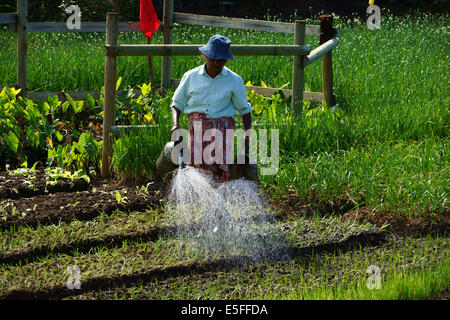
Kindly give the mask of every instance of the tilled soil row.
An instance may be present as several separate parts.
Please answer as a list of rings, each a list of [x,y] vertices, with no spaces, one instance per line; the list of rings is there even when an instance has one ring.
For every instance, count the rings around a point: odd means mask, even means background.
[[[163,229],[155,227],[150,227],[146,232],[138,232],[120,235],[112,235],[100,238],[93,239],[89,239],[61,245],[55,247],[45,246],[8,255],[0,257],[0,264],[6,265],[9,264],[15,264],[26,261],[31,262],[43,257],[45,257],[51,254],[72,254],[74,250],[81,254],[89,252],[92,248],[99,247],[111,248],[126,241],[126,242],[145,241],[154,241],[160,237],[165,232]],[[171,228],[166,228],[168,233]]]
[[[419,237],[431,234],[439,234],[443,236],[448,236],[450,229],[450,212],[448,211],[441,213],[442,214],[437,213],[433,215],[426,215],[422,217],[417,217],[413,218],[399,215],[394,213],[388,214],[374,214],[368,207],[364,207],[350,211],[342,215],[342,220],[345,221],[352,219],[360,223],[370,223],[380,227],[385,224],[388,224],[387,230],[391,231],[391,232],[401,236],[406,236],[406,235]]]
[[[233,258],[217,260],[199,264],[195,263],[187,265],[180,265],[163,268],[154,269],[144,272],[114,277],[97,277],[82,280],[80,289],[72,290],[63,285],[57,286],[43,290],[24,289],[14,290],[0,297],[1,300],[36,299],[59,299],[78,294],[118,287],[129,287],[138,283],[147,283],[153,280],[165,280],[171,278],[183,276],[187,276],[194,273],[197,274],[213,272],[218,270],[227,271],[237,267],[236,261],[246,261],[244,257],[231,257]],[[290,259],[308,258],[316,254],[323,254],[336,252],[343,253],[360,247],[379,246],[387,241],[386,233],[382,232],[362,232],[357,235],[353,235],[344,240],[315,246],[301,247],[293,247],[289,248],[289,253]]]
[[[155,226],[145,226],[145,231],[131,232],[124,234],[114,234],[97,238],[84,239],[80,241],[75,241],[70,243],[53,246],[48,245],[30,249],[24,248],[17,252],[5,255],[0,255],[0,264],[7,265],[15,264],[26,261],[31,262],[51,254],[71,254],[75,250],[79,253],[83,254],[88,252],[95,247],[99,247],[112,248],[124,242],[139,242],[144,241],[153,242],[162,237],[171,236],[178,232],[188,231],[201,228],[200,224],[193,223],[186,225],[173,225],[157,227]],[[259,216],[246,219],[242,218],[238,220],[245,222],[266,221],[276,219],[275,215],[261,214]]]
[[[0,173],[0,199],[18,199],[26,197],[31,197],[41,195],[45,195],[60,192],[69,192],[84,191],[90,189],[90,184],[82,178],[71,180],[67,178],[60,179],[57,183],[51,183],[47,184],[47,177],[44,172],[37,171],[33,176],[33,180],[29,175],[15,176],[13,174],[6,172]]]
[[[308,203],[305,201],[299,201],[298,197],[294,195],[290,195],[280,198],[276,198],[268,197],[268,201],[272,207],[278,210],[280,214],[286,217],[292,216],[293,213],[298,214],[302,216],[308,217],[313,216],[316,212],[324,215],[333,214],[342,215],[350,211],[355,209],[355,204],[351,200],[347,199],[341,199],[333,201],[329,201],[322,203]]]
[[[352,219],[362,224],[370,223],[380,227],[387,225],[386,229],[398,235],[403,236],[409,235],[421,237],[430,234],[437,233],[446,236],[450,230],[450,211],[447,210],[441,213],[425,214],[422,216],[410,217],[399,215],[395,213],[385,213],[381,214],[372,210],[373,208],[363,206],[356,208],[354,204],[351,200],[342,199],[319,204],[312,204],[301,201],[294,195],[288,195],[281,199],[275,198],[268,198],[269,202],[274,208],[278,209],[280,215],[284,217],[288,217],[294,214],[308,217],[316,213],[325,214],[336,214],[341,216],[343,221]]]
[[[27,225],[31,227],[37,226],[38,224],[45,225],[57,223],[60,221],[67,222],[74,219],[83,220],[90,220],[97,216],[102,212],[110,214],[116,210],[129,211],[145,210],[148,206],[155,207],[160,207],[164,197],[160,185],[155,183],[148,186],[147,192],[142,192],[138,193],[136,187],[125,187],[120,189],[109,187],[103,190],[74,192],[61,192],[50,195],[41,195],[30,198],[24,198],[2,201],[2,212],[0,212],[0,230],[4,230],[21,225]]]

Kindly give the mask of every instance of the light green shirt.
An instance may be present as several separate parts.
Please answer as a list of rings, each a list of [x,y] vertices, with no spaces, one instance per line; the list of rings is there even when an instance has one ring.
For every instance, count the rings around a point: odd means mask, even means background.
[[[242,78],[237,74],[224,66],[222,70],[214,79],[209,76],[205,68],[204,64],[185,73],[182,78],[180,83],[173,96],[172,101],[172,106],[174,106],[186,114],[197,112],[206,114],[208,118],[233,117],[237,111],[242,116],[243,115],[252,111],[252,107],[247,100],[245,87]]]

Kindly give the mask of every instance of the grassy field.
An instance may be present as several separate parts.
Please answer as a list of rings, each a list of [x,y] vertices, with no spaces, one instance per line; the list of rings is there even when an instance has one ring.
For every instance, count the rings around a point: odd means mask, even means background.
[[[57,223],[41,219],[31,226],[14,217],[18,222],[11,226],[11,204],[31,217],[35,209],[30,203],[44,203],[50,208],[55,197],[72,198],[84,196],[70,192],[50,195],[46,198],[8,198],[0,203],[6,227],[0,229],[0,298],[17,297],[67,299],[424,299],[440,297],[450,283],[448,246],[450,173],[449,158],[450,92],[447,76],[450,72],[448,61],[449,17],[420,15],[402,18],[384,17],[381,30],[370,31],[361,21],[350,22],[335,19],[340,31],[340,45],[334,52],[334,90],[338,97],[338,106],[335,110],[304,104],[305,113],[295,126],[285,126],[290,103],[281,97],[261,99],[249,96],[254,106],[253,123],[280,130],[280,167],[275,175],[260,176],[261,186],[269,200],[275,218],[275,226],[280,229],[291,251],[288,260],[269,261],[256,265],[234,265],[228,257],[200,254],[178,238],[164,232],[169,228],[164,205],[150,209],[89,212],[88,219],[78,213]],[[29,87],[33,90],[100,90],[103,84],[104,52],[104,34],[67,34],[29,34]],[[168,129],[162,128],[151,132],[121,136],[115,143],[114,170],[120,175],[133,178],[154,173],[155,160],[168,137]],[[291,86],[292,62],[287,57],[245,58],[229,61],[227,66],[258,86],[263,81],[271,87]],[[206,43],[212,34],[223,33],[235,43],[285,44],[294,42],[292,35],[175,25],[174,43]],[[147,59],[138,57],[119,57],[117,74],[122,77],[122,89],[148,83]],[[15,35],[1,29],[0,84],[15,83]],[[308,91],[321,91],[321,64],[315,63],[306,69],[306,83]],[[184,72],[202,63],[200,57],[182,58],[173,59],[173,77],[180,78]],[[150,105],[160,124],[170,122],[168,100],[158,98]],[[82,287],[80,291],[66,289],[68,266],[80,267]],[[132,207],[134,199],[119,187],[114,187],[106,200]],[[367,288],[368,268],[371,264],[381,268],[381,290]],[[122,33],[119,43],[145,43],[141,34]],[[160,78],[160,59],[154,59],[155,77]],[[99,194],[102,186],[96,185],[85,195]],[[307,43],[316,48],[319,39],[307,37]],[[158,33],[152,43],[162,42]],[[3,178],[0,186],[5,186],[9,178]]]
[[[317,215],[309,218],[297,217],[277,222],[290,246],[299,250],[287,261],[273,262],[256,265],[245,265],[225,264],[231,257],[210,256],[191,250],[190,244],[173,236],[162,235],[151,240],[145,234],[145,230],[154,227],[165,228],[165,212],[158,209],[126,213],[117,211],[109,215],[102,214],[89,221],[74,221],[50,225],[42,225],[35,228],[20,226],[2,233],[2,258],[0,297],[21,297],[87,299],[418,299],[437,297],[448,286],[449,274],[448,238],[427,236],[422,238],[411,237],[399,238],[389,236],[376,245],[364,242],[364,236],[385,234],[380,228],[369,224],[356,224],[352,221],[344,222],[338,217]],[[67,269],[74,264],[80,268],[82,288],[81,293],[67,289],[65,284],[68,279]],[[367,287],[367,268],[376,264],[381,270],[380,290],[373,290]],[[134,239],[119,240],[130,232],[135,235]],[[351,238],[358,240],[351,246],[347,246]]]

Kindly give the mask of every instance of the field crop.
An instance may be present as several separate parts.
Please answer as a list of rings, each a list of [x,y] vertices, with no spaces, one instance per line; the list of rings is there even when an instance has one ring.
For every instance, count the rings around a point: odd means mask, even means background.
[[[247,93],[253,108],[253,124],[259,128],[280,129],[280,164],[276,174],[259,177],[273,225],[286,242],[286,255],[257,264],[235,263],[243,257],[208,254],[198,249],[197,241],[184,241],[173,232],[181,227],[168,220],[167,195],[170,186],[154,177],[155,161],[165,143],[169,141],[171,91],[164,97],[155,92],[160,76],[161,58],[153,58],[156,84],[149,84],[146,57],[118,57],[118,86],[125,91],[117,98],[116,124],[160,125],[149,130],[123,132],[114,139],[113,180],[98,178],[103,98],[63,102],[51,97],[47,102],[33,102],[18,97],[15,91],[1,91],[0,153],[2,152],[0,182],[0,298],[61,299],[432,299],[444,296],[450,282],[448,236],[450,221],[448,196],[450,183],[449,148],[450,101],[447,76],[450,72],[448,61],[449,16],[416,15],[401,18],[387,15],[380,30],[368,30],[363,20],[346,21],[335,16],[335,23],[340,30],[340,44],[333,53],[334,90],[338,104],[332,108],[314,103],[304,103],[304,115],[291,125],[290,101],[278,93],[266,98]],[[29,86],[33,91],[68,90],[101,90],[103,85],[104,51],[104,33],[29,34]],[[292,62],[290,57],[238,57],[226,63],[228,67],[242,76],[245,83],[291,88]],[[226,34],[235,44],[293,44],[293,35],[192,26],[174,25],[174,43],[205,44],[213,33]],[[4,28],[0,30],[0,84],[13,84],[15,80],[15,35]],[[175,57],[171,76],[178,79],[188,70],[202,63],[201,57]],[[318,62],[306,68],[307,91],[321,91],[321,68]],[[380,268],[380,289],[368,288],[369,266]],[[143,35],[135,33],[121,33],[118,43],[144,43]],[[70,289],[67,284],[74,266],[80,271],[81,289]],[[307,37],[307,41],[314,49],[318,44],[318,38]],[[161,43],[161,34],[156,34],[151,43]],[[139,87],[141,93],[133,96],[130,90]],[[187,127],[187,119],[183,116],[180,124]],[[43,169],[44,165],[61,167]]]

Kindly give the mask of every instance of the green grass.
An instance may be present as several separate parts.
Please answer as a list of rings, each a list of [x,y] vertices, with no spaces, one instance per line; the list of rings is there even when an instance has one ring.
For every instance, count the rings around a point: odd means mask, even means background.
[[[448,14],[437,17],[422,15],[403,18],[385,17],[381,30],[369,31],[363,22],[355,23],[353,27],[336,18],[336,24],[340,29],[340,44],[334,54],[334,85],[340,106],[349,112],[353,134],[347,138],[353,143],[364,143],[373,138],[386,141],[398,139],[419,139],[424,136],[431,137],[447,136],[449,119],[449,106],[448,86],[445,76],[450,70],[447,60]],[[29,37],[29,87],[33,90],[99,90],[103,85],[104,61],[104,33],[54,33],[50,34],[32,33]],[[245,82],[251,81],[258,85],[264,80],[269,86],[278,87],[291,82],[292,64],[289,57],[237,57],[226,65],[242,76]],[[212,34],[219,32],[228,35],[234,43],[265,44],[289,44],[293,42],[293,35],[195,26],[176,25],[174,29],[174,43],[205,43]],[[136,86],[149,80],[146,57],[119,57],[117,74],[122,77],[124,86]],[[3,83],[15,83],[15,35],[3,29],[0,33],[0,37],[6,45],[0,52],[0,60],[6,62],[0,65],[0,78]],[[174,57],[172,75],[179,78],[188,70],[203,62],[200,57]],[[312,91],[321,91],[321,65],[317,62],[306,69],[306,85]],[[144,43],[144,37],[137,33],[120,33],[119,43]],[[154,59],[155,74],[158,84],[160,76],[160,59]],[[308,37],[306,42],[314,48],[318,43],[317,37]],[[152,43],[162,43],[159,32]],[[343,141],[342,147],[351,142]]]
[[[0,232],[0,257],[5,256],[10,256],[19,253],[28,252],[33,250],[45,248],[51,251],[55,248],[66,245],[75,245],[81,242],[101,240],[107,237],[118,237],[131,234],[145,234],[145,232],[161,223],[164,219],[159,210],[150,210],[149,211],[128,213],[117,211],[110,215],[102,214],[89,221],[82,221],[74,220],[70,222],[62,222],[52,225],[40,225],[35,228],[27,226],[19,226],[13,229]]]
[[[384,17],[381,30],[368,30],[364,22],[357,20],[351,25],[337,17],[335,23],[340,29],[340,44],[334,53],[334,85],[341,111],[334,113],[329,110],[308,112],[295,127],[273,123],[265,127],[280,128],[281,167],[276,177],[262,177],[263,181],[276,190],[276,194],[286,193],[292,187],[303,201],[345,198],[354,200],[358,205],[367,204],[381,212],[392,211],[413,215],[419,212],[431,213],[448,211],[448,138],[450,115],[447,75],[450,71],[448,63],[448,15],[435,16],[415,14],[404,18]],[[62,34],[30,34],[29,87],[38,90],[75,90],[100,89],[103,84],[104,52],[104,33],[79,34],[66,33]],[[165,143],[169,141],[170,117],[166,101],[154,110],[161,124],[169,126],[120,137],[115,143],[113,166],[120,176],[135,179],[154,175],[155,162]],[[228,62],[228,66],[242,76],[245,82],[252,81],[257,84],[264,80],[269,86],[279,87],[291,81],[292,65],[289,57],[238,57]],[[195,26],[176,25],[174,29],[174,43],[206,43],[211,34],[220,32],[230,37],[234,43],[293,43],[293,35]],[[133,86],[148,81],[146,57],[119,57],[118,62],[118,75],[122,77],[122,87]],[[0,37],[6,45],[0,52],[0,76],[4,83],[14,83],[15,64],[14,35],[5,30],[0,31]],[[174,57],[172,75],[180,78],[184,72],[202,63],[201,57]],[[321,63],[316,63],[306,68],[306,82],[308,90],[321,91]],[[261,102],[267,109],[274,103],[278,122],[284,122],[290,101]],[[121,33],[119,43],[144,43],[144,38],[139,33]],[[267,113],[253,115],[255,124],[269,121]],[[160,59],[154,59],[156,79],[159,79]],[[313,47],[317,46],[318,38],[308,37],[306,42]],[[157,34],[152,43],[161,43],[161,34]],[[254,109],[261,107],[255,102]]]
[[[425,270],[417,270],[407,273],[401,272],[397,274],[391,275],[381,282],[381,289],[369,289],[363,280],[355,286],[342,290],[334,288],[330,290],[325,288],[315,291],[311,298],[323,300],[410,300],[420,300],[438,298],[446,290],[448,290],[448,283],[450,280],[450,273],[449,275],[450,266],[449,259],[443,263],[434,264],[429,268]],[[299,299],[298,295],[295,294],[288,299]]]
[[[295,125],[285,127],[283,123],[288,117],[289,101],[271,99],[259,103],[268,110],[274,106],[277,118],[272,120],[267,111],[253,117],[255,123],[266,123],[265,128],[280,128],[280,168],[275,176],[260,176],[264,189],[276,196],[295,195],[300,203],[319,204],[337,200],[351,201],[356,207],[367,206],[374,214],[399,215],[415,218],[426,216],[436,221],[449,214],[448,196],[450,183],[449,148],[450,101],[447,75],[450,70],[448,62],[449,16],[414,15],[404,18],[384,17],[381,30],[369,31],[363,22],[356,21],[352,27],[338,18],[335,23],[340,29],[340,45],[334,52],[334,90],[338,96],[339,112],[320,107],[306,113]],[[130,287],[88,292],[68,298],[167,299],[423,299],[437,296],[447,289],[450,278],[448,237],[430,236],[423,238],[391,239],[381,246],[360,248],[350,251],[300,257],[287,262],[207,272],[136,283]],[[73,251],[69,255],[55,252],[17,265],[0,264],[0,295],[15,289],[47,289],[65,285],[68,265],[79,265],[84,280],[101,276],[111,278],[193,263],[201,265],[210,261],[203,256],[192,254],[178,240],[161,238],[153,242],[125,241],[105,247],[94,247],[89,252]],[[100,90],[103,84],[104,52],[104,34],[74,34],[30,34],[29,87],[33,90]],[[108,217],[103,215],[89,221],[74,221],[53,226],[23,227],[1,233],[0,249],[5,256],[42,248],[48,248],[123,235],[129,232],[144,233],[148,226],[163,226],[165,218],[156,212],[126,213],[117,212]],[[152,176],[156,159],[169,137],[169,126],[121,136],[115,141],[113,167],[121,176],[135,179],[144,175]],[[286,236],[290,243],[299,246],[315,246],[377,228],[348,221],[344,223],[336,216],[308,219],[292,216]],[[257,85],[262,81],[273,87],[290,86],[293,65],[288,57],[237,57],[226,65]],[[230,37],[234,43],[293,44],[293,35],[176,25],[174,31],[174,43],[206,43],[212,34],[221,33]],[[122,88],[149,82],[146,57],[119,57],[117,74],[123,78]],[[5,44],[0,51],[0,78],[3,85],[15,83],[15,35],[0,29],[0,41]],[[175,57],[171,76],[178,78],[186,71],[202,63],[200,57]],[[321,91],[321,66],[316,63],[306,69],[307,90]],[[375,264],[381,268],[381,290],[370,290],[366,287],[367,267]],[[159,123],[170,124],[168,105],[164,99],[155,110]],[[144,43],[143,35],[135,33],[121,33],[119,43]],[[154,58],[155,77],[159,83],[161,58]],[[307,43],[316,48],[318,39],[307,37]],[[152,43],[161,43],[161,35],[157,34]]]
[[[75,298],[95,298],[196,299],[314,299],[420,299],[434,296],[448,288],[449,274],[448,238],[428,237],[391,240],[377,247],[362,247],[346,252],[336,251],[327,253],[299,256],[290,261],[235,268],[228,271],[213,269],[206,273],[188,273],[178,277],[167,276],[159,280],[151,280],[133,284],[124,289],[122,287],[84,293],[80,296],[74,291]],[[89,239],[99,239],[112,235],[120,235],[130,230],[140,232],[146,228],[149,220],[160,226],[164,218],[159,214],[138,212],[127,214],[118,212],[109,217],[101,216],[91,221],[75,221],[52,226],[41,226],[35,229],[24,226],[13,232],[5,231],[2,235],[2,247],[7,248],[7,253],[71,243],[76,247],[70,254],[53,252],[35,259],[15,264],[1,264],[0,269],[0,294],[4,295],[13,290],[47,290],[64,287],[68,277],[66,270],[69,266],[76,265],[80,268],[82,285],[100,277],[115,279],[141,273],[146,274],[153,271],[161,272],[171,267],[208,264],[218,257],[205,256],[188,242],[182,242],[171,237],[162,237],[153,241],[122,241],[106,246],[96,246],[85,252],[75,250],[79,241]],[[329,243],[336,243],[364,231],[378,231],[376,227],[345,222],[336,217],[315,217],[311,219],[299,217],[287,223],[286,238],[290,244],[299,247],[318,246]],[[377,265],[381,270],[381,290],[369,290],[365,285],[368,277],[366,270],[371,265]]]
[[[128,180],[135,181],[145,178],[155,178],[156,161],[165,144],[171,140],[169,126],[146,129],[136,130],[126,133],[122,133],[118,139],[114,143],[114,151],[112,165],[118,176]]]
[[[448,199],[450,181],[449,162],[449,150],[448,139],[439,141],[428,139],[420,142],[379,143],[346,151],[341,150],[328,153],[324,152],[306,156],[292,155],[284,161],[276,176],[261,176],[263,184],[276,195],[280,196],[287,190],[295,190],[295,195],[302,201],[309,203],[321,203],[329,200],[344,199],[351,200],[356,207],[366,205],[379,213],[390,213],[416,217],[425,213],[438,216],[448,213],[449,204]]]
[[[326,255],[316,255],[295,259],[285,263],[267,264],[237,268],[227,271],[218,270],[205,274],[193,274],[152,281],[148,283],[136,283],[130,287],[118,287],[105,290],[89,292],[67,298],[78,299],[227,299],[233,300],[248,299],[303,299],[307,300],[322,299],[425,299],[438,296],[447,289],[450,278],[449,267],[448,244],[445,239],[420,239],[408,238],[401,242],[390,243],[374,248],[364,248],[343,253],[339,252]],[[377,265],[380,269],[380,289],[369,289],[366,285],[369,275],[366,270],[372,265]]]
[[[31,252],[35,250],[44,249],[50,252],[57,248],[69,245],[75,247],[80,243],[85,243],[91,241],[100,241],[106,238],[112,239],[127,235],[135,235],[137,239],[144,238],[148,231],[157,228],[163,229],[175,225],[182,225],[181,221],[171,221],[166,210],[147,210],[149,211],[128,213],[117,211],[110,215],[102,214],[89,221],[74,220],[70,222],[61,222],[51,225],[40,225],[35,228],[24,225],[0,232],[0,258]],[[289,224],[289,231],[286,235],[286,239],[291,245],[302,246],[320,245],[334,238],[343,239],[363,231],[378,231],[378,228],[369,224],[355,224],[351,221],[343,222],[337,217],[317,217],[311,220],[299,217]],[[304,233],[305,230],[311,230],[309,234]],[[280,226],[286,225],[280,222]]]
[[[30,89],[40,91],[65,90],[99,90],[103,86],[105,33],[30,33],[29,37],[28,78]],[[293,35],[235,30],[228,31],[221,28],[176,25],[174,29],[174,43],[184,44],[206,44],[210,36],[219,32],[227,35],[236,43],[258,43],[289,44],[293,43]],[[243,76],[246,81],[250,80],[258,82],[263,80],[272,85],[281,85],[291,81],[291,69],[287,75],[283,70],[271,69],[277,73],[276,78],[269,70],[262,68],[258,71],[252,67],[255,62],[271,65],[291,65],[288,57],[272,57],[260,58],[248,57],[229,61],[228,66],[232,69],[244,75],[254,75],[253,77]],[[147,57],[120,57],[118,61],[117,74],[122,77],[124,86],[134,86],[149,81]],[[0,66],[0,78],[4,84],[12,84],[16,82],[16,66],[15,35],[3,27],[0,31],[0,39],[6,44],[5,49],[0,51],[0,60],[9,62]],[[181,78],[184,72],[202,63],[202,57],[173,57],[172,77]],[[145,37],[139,33],[119,33],[119,43],[126,44],[145,43]],[[159,86],[161,67],[161,58],[156,56],[153,60],[155,78]],[[162,43],[162,35],[158,33],[151,39],[154,44]],[[317,38],[311,38],[312,41],[318,42]]]
[[[175,241],[169,241],[163,242],[159,240],[155,242],[144,242],[136,244],[129,244],[125,242],[118,246],[111,248],[97,247],[91,250],[89,254],[83,254],[75,252],[69,255],[65,254],[60,254],[56,257],[45,257],[35,262],[17,266],[0,266],[1,274],[0,279],[1,287],[0,294],[4,294],[8,291],[21,288],[36,289],[50,288],[58,286],[64,286],[65,280],[69,276],[66,272],[67,268],[72,265],[76,265],[80,267],[84,279],[96,277],[111,277],[118,276],[140,271],[149,270],[149,265],[153,268],[174,265],[178,264],[182,262],[188,264],[195,261],[202,262],[194,257],[181,257],[179,253],[182,243]]]
[[[284,126],[290,101],[267,100],[263,102],[254,102],[254,110],[263,106],[269,111],[274,104],[276,119],[271,119],[268,113],[254,114],[254,123],[269,123],[259,127],[280,129],[281,164],[277,176],[260,176],[267,189],[273,190],[278,197],[294,189],[300,201],[317,202],[340,199],[351,200],[356,206],[367,205],[377,212],[403,214],[410,216],[448,214],[449,173],[448,140],[450,117],[448,86],[445,76],[450,70],[446,60],[448,32],[448,16],[433,17],[424,15],[403,19],[387,17],[381,30],[370,32],[363,23],[357,21],[352,28],[339,21],[341,43],[334,55],[334,80],[340,111],[336,112],[320,108],[308,112],[308,104],[303,119],[294,126]],[[251,80],[255,82],[262,80],[273,86],[280,86],[289,81],[291,74],[291,64],[287,62],[266,60],[263,64],[259,59],[273,58],[238,57],[228,65],[244,77],[244,81]],[[229,35],[240,39],[239,43],[262,43],[265,38],[267,43],[289,43],[289,35],[231,30]],[[193,27],[180,27],[185,43],[206,41],[209,28]],[[320,91],[320,65],[316,63],[306,70],[306,82],[313,91]],[[154,148],[154,140],[148,136],[141,141],[149,141],[146,145],[151,159],[157,159],[164,141],[158,141],[158,147]],[[130,159],[126,162],[132,167],[133,159],[146,159],[131,155],[136,145],[130,137],[126,144],[123,140],[119,150],[129,150]],[[178,61],[184,61],[189,69],[199,63],[198,58],[191,57],[174,59],[174,73],[179,72]],[[152,160],[144,160],[148,165]]]

